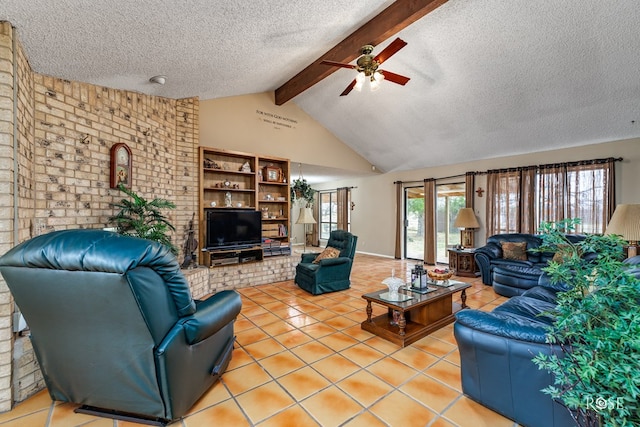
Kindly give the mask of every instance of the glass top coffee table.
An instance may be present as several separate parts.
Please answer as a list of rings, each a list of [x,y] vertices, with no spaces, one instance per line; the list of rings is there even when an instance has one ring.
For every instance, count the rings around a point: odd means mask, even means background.
[[[366,312],[368,317],[361,325],[362,329],[372,333],[404,347],[418,340],[455,320],[455,313],[466,307],[466,291],[471,285],[467,283],[453,280],[445,282],[429,283],[427,290],[419,290],[413,291],[404,287],[400,289],[398,298],[390,298],[386,289],[361,295],[367,302]],[[388,308],[387,313],[372,318],[372,302]],[[453,302],[453,295],[461,291],[461,304]]]

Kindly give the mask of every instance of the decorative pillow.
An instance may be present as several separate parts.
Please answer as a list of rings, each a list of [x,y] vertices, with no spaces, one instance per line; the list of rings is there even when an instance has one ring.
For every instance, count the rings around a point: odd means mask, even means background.
[[[337,258],[340,254],[340,250],[336,248],[331,247],[327,246],[323,251],[323,252],[318,255],[313,262],[314,263],[319,263],[322,259]]]
[[[559,245],[557,246],[557,250],[554,255],[551,261],[561,264],[567,259],[568,259],[572,256],[572,252],[570,246],[565,244],[563,245]]]
[[[526,251],[527,249],[527,242],[511,242],[501,241],[501,245],[503,253],[503,258],[505,259],[526,261],[528,259]]]

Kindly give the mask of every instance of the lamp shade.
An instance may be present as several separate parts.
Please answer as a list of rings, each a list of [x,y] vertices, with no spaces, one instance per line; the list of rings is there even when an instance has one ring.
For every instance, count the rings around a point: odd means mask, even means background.
[[[605,234],[612,235],[618,235],[630,242],[636,242],[640,241],[640,204],[622,204],[617,206],[611,219],[606,229]]]
[[[317,222],[316,221],[313,217],[313,212],[312,214],[311,208],[300,208],[300,213],[298,218],[296,222],[296,224],[314,224]]]
[[[463,208],[460,209],[456,218],[454,222],[454,227],[459,228],[479,228],[480,226],[474,213],[472,208]]]

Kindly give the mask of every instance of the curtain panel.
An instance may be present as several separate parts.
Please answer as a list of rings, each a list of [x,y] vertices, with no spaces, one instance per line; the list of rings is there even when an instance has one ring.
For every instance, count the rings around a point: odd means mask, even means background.
[[[402,241],[403,207],[403,182],[396,182],[396,222],[395,226],[396,228],[395,251],[394,255],[395,259],[402,259]]]
[[[465,207],[469,208],[474,209],[474,200],[475,178],[475,172],[467,172],[465,175]]]
[[[567,218],[581,218],[581,224],[576,228],[576,233],[603,233],[615,208],[615,158],[604,159],[499,170],[491,170],[487,172],[487,204],[486,208],[487,228],[487,237],[498,233],[536,233],[541,222],[554,222]]]
[[[316,223],[312,224],[311,245],[314,246],[320,246],[319,237],[319,225],[320,219],[319,215],[320,211],[320,192],[316,191],[314,195],[314,200],[312,208],[314,218],[316,219]],[[306,241],[306,230],[304,238]]]
[[[432,178],[424,180],[424,259],[424,263],[433,265],[436,264],[436,229],[435,225],[436,201],[436,180]]]
[[[349,195],[350,189],[347,187],[342,187],[337,189],[337,229],[342,230],[349,231]]]

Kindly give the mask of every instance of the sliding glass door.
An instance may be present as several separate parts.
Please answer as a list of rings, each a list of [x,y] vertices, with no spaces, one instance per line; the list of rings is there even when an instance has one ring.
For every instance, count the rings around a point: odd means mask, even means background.
[[[424,187],[418,187],[404,188],[404,216],[405,220],[404,227],[404,236],[405,258],[411,259],[424,260],[424,245],[425,231],[424,226],[425,222],[424,209]]]
[[[443,263],[448,264],[448,249],[456,245],[460,244],[460,230],[453,226],[456,217],[460,209],[465,207],[465,183],[453,183],[451,184],[440,184],[436,186],[437,201],[436,220],[436,230],[437,234],[436,245],[436,259],[438,263]]]

